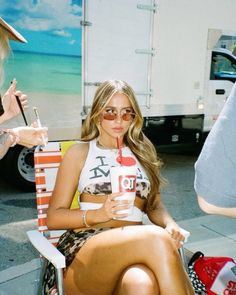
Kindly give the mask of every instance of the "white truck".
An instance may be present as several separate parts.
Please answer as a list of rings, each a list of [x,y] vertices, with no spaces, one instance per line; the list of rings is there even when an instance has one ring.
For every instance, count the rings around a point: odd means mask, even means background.
[[[49,140],[65,140],[79,138],[80,128],[83,120],[90,108],[94,92],[99,84],[106,79],[119,79],[126,80],[135,90],[144,118],[144,131],[156,145],[182,144],[191,143],[197,144],[202,142],[213,125],[227,98],[236,79],[236,58],[232,52],[236,45],[236,2],[232,0],[121,0],[84,0],[82,4],[82,15],[80,21],[82,33],[81,77],[81,95],[75,101],[65,104],[54,105],[53,116],[50,98],[34,101],[39,107],[43,123],[49,127]],[[9,152],[3,162],[5,177],[14,176],[14,182],[27,189],[32,189],[34,185],[34,176],[32,155],[33,150],[17,147]],[[61,120],[62,113],[66,116],[67,112],[70,120]],[[34,99],[33,92],[30,98]]]

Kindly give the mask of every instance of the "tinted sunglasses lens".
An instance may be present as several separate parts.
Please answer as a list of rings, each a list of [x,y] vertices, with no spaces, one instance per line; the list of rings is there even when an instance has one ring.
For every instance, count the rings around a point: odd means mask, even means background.
[[[125,113],[122,115],[122,119],[125,121],[129,121],[133,119],[134,119],[135,115],[136,114],[130,113]]]
[[[103,115],[103,119],[108,120],[116,120],[114,119],[118,116],[114,113],[104,113]]]
[[[117,114],[115,113],[104,113],[103,115],[103,119],[113,121],[111,120],[115,120],[117,118]],[[135,115],[136,114],[130,113],[125,113],[121,115],[122,120],[126,121],[130,121],[130,120],[134,119]]]

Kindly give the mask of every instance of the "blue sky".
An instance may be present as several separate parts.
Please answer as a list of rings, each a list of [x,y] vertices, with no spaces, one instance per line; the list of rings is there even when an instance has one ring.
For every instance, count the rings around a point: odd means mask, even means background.
[[[18,50],[42,53],[74,55],[81,55],[81,28],[80,23],[82,12],[82,0],[14,0],[8,1],[4,0],[0,0],[0,14],[3,18],[23,35],[27,39],[28,43],[26,44],[11,41],[11,46],[13,50]]]

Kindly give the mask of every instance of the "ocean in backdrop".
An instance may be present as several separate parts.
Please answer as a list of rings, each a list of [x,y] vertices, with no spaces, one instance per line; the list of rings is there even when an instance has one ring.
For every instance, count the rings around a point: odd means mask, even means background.
[[[5,81],[3,87],[6,90],[11,80],[15,77],[18,82],[17,87],[25,92],[37,93],[64,94],[74,94],[81,95],[81,56],[50,55],[21,51],[14,51],[9,57],[5,63],[4,67],[5,71]]]
[[[1,93],[4,93],[9,87],[12,79],[16,77],[17,83],[17,88],[27,94],[29,107],[25,113],[28,123],[35,121],[35,116],[33,110],[34,105],[38,108],[41,120],[43,126],[47,126],[49,130],[49,140],[77,138],[75,135],[78,131],[81,124],[81,112],[82,108],[81,91],[81,57],[77,56],[69,56],[41,54],[18,51],[14,51],[9,57],[4,64],[5,80],[1,88]],[[2,128],[10,128],[24,124],[22,116],[19,116],[7,122]]]

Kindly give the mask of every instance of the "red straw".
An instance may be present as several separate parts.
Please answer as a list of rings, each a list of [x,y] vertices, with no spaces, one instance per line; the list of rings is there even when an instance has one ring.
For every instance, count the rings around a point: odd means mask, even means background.
[[[117,141],[118,155],[118,160],[121,165],[122,163],[122,156],[121,141],[120,142],[119,137],[117,137]]]

